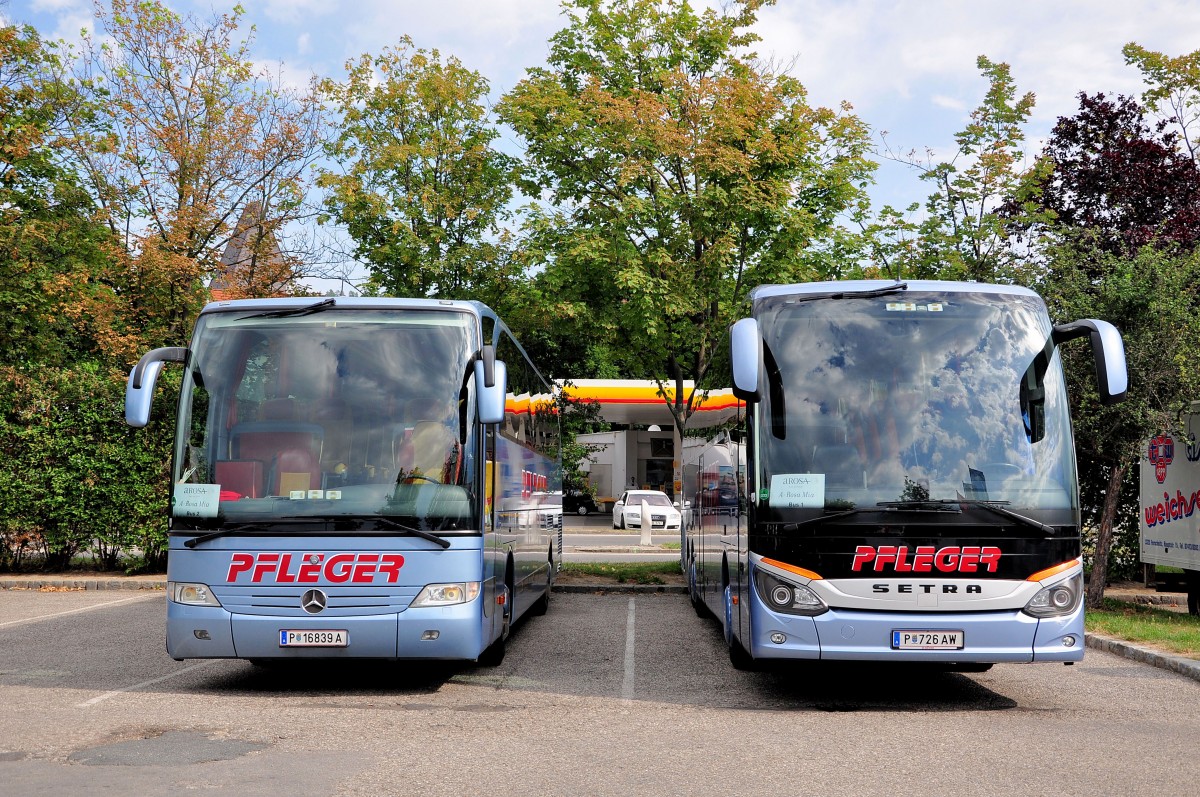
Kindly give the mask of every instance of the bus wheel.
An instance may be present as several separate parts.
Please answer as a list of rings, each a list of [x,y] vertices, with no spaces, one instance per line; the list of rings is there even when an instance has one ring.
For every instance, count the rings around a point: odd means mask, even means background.
[[[490,667],[498,666],[503,662],[506,651],[506,642],[510,632],[512,612],[512,592],[508,586],[508,577],[506,576],[503,594],[505,599],[502,610],[502,630],[500,636],[478,657],[478,663],[483,666]]]
[[[742,671],[750,671],[754,669],[754,660],[737,639],[732,628],[733,613],[732,608],[732,591],[730,585],[726,585],[724,592],[725,608],[725,637],[727,642],[730,662],[735,669]]]
[[[530,608],[530,614],[534,616],[544,616],[549,609],[551,592],[553,583],[554,565],[553,555],[551,554],[548,559],[549,563],[549,569],[544,593]]]
[[[734,639],[729,646],[729,658],[732,665],[736,670],[743,671],[752,671],[756,670],[756,663],[752,656],[748,653],[740,642]]]
[[[707,613],[706,607],[700,595],[697,584],[695,560],[692,560],[689,566],[688,581],[688,586],[689,598],[695,612],[698,617],[705,617]]]

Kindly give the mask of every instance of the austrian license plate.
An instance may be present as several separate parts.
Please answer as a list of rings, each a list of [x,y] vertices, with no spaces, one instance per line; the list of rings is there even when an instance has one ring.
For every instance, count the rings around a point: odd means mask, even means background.
[[[963,650],[965,633],[961,630],[955,631],[905,630],[892,630],[892,648],[898,650]]]
[[[280,647],[348,647],[348,630],[322,630],[280,630]]]

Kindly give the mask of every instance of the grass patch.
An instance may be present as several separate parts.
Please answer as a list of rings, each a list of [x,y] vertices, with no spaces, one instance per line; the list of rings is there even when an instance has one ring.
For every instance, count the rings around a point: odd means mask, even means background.
[[[664,543],[661,543],[659,547],[664,549],[671,550],[681,550],[682,546],[680,542],[668,542]]]
[[[677,576],[680,572],[679,562],[608,563],[595,563],[569,562],[562,565],[562,573],[583,575],[614,580],[618,583],[657,585],[666,584],[665,575]]]
[[[1131,642],[1149,645],[1179,655],[1200,659],[1200,617],[1105,598],[1103,609],[1086,611],[1086,630]]]

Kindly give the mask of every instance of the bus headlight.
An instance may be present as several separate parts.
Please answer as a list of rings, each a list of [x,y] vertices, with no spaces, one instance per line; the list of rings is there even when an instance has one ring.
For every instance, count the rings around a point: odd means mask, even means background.
[[[807,616],[815,616],[826,612],[828,608],[812,589],[806,586],[791,583],[775,576],[757,567],[754,578],[757,593],[768,608],[777,612]]]
[[[173,602],[186,605],[220,607],[221,605],[208,586],[202,583],[182,582],[168,582],[167,591],[170,598]]]
[[[1044,587],[1036,593],[1023,609],[1026,614],[1039,618],[1061,616],[1073,613],[1079,606],[1083,592],[1083,577],[1081,572],[1054,584]]]
[[[480,591],[480,582],[459,582],[426,585],[417,596],[410,606],[414,608],[429,607],[438,607],[454,605],[470,602],[478,596]]]

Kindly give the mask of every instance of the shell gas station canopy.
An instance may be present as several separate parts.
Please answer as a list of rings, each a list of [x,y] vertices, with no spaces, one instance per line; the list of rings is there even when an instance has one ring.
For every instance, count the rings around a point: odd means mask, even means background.
[[[601,417],[610,423],[634,426],[658,425],[665,430],[673,428],[674,420],[667,403],[675,400],[675,387],[660,388],[653,380],[575,380],[564,386],[564,394],[577,401],[593,401],[599,404]],[[740,403],[734,396],[730,388],[700,391],[695,411],[688,423],[689,429],[717,425],[734,416]],[[684,383],[685,399],[696,389],[690,381]]]

